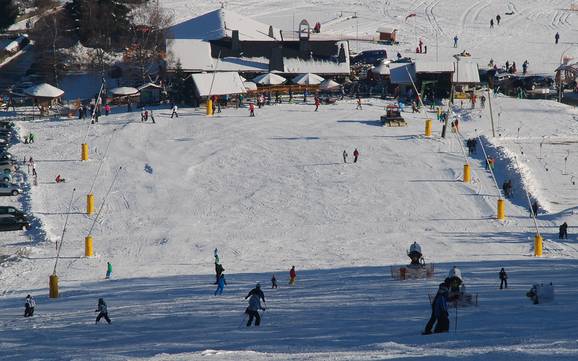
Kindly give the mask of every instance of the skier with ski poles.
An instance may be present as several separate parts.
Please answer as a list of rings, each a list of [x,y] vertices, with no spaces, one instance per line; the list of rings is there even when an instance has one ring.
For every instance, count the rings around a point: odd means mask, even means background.
[[[250,327],[254,318],[255,320],[254,326],[259,326],[261,321],[261,316],[258,311],[261,310],[265,311],[267,308],[262,307],[260,301],[260,296],[256,294],[252,294],[249,300],[249,305],[244,312],[249,316],[246,326]]]

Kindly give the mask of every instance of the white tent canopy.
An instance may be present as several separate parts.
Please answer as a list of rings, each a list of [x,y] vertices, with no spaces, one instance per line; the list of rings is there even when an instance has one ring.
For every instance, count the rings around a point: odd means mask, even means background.
[[[244,81],[243,84],[246,90],[251,91],[257,90],[257,86],[254,82],[248,81]]]
[[[322,77],[312,73],[308,73],[300,75],[299,75],[292,79],[292,82],[296,84],[303,85],[319,85],[324,79]]]
[[[320,85],[320,89],[327,90],[335,89],[340,87],[341,85],[338,83],[330,79],[325,79]]]
[[[63,95],[64,91],[49,84],[45,83],[40,83],[42,84],[35,85],[25,89],[24,94],[34,97],[43,98],[57,98]]]
[[[197,94],[202,97],[216,95],[225,95],[246,93],[246,89],[237,72],[220,72],[216,73],[204,73],[192,74],[192,79],[195,83]]]
[[[276,74],[271,73],[267,73],[256,77],[251,81],[253,82],[260,85],[278,85],[283,84],[286,80],[286,79]]]
[[[128,96],[137,94],[139,91],[138,89],[131,87],[117,87],[119,88],[114,88],[109,91],[113,96]]]

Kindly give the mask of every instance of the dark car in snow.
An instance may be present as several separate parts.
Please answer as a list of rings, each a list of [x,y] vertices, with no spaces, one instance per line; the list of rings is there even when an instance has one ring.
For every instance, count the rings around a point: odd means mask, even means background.
[[[29,223],[26,219],[22,219],[14,217],[0,217],[0,232],[3,231],[10,231],[25,230],[29,228]]]
[[[360,64],[370,64],[372,65],[381,61],[382,60],[387,59],[387,54],[386,50],[368,50],[360,52],[351,59],[351,65]]]

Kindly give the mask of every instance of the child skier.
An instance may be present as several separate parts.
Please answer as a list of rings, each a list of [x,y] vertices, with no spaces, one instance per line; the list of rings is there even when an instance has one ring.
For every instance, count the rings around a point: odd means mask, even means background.
[[[107,262],[107,268],[106,277],[104,278],[109,279],[110,279],[112,274],[112,264],[109,262]]]
[[[99,298],[96,312],[99,312],[96,319],[95,324],[99,322],[101,318],[103,318],[109,323],[107,324],[111,324],[111,321],[108,315],[107,308],[107,306],[103,298]]]
[[[500,285],[500,289],[504,289],[503,288],[504,285],[507,290],[507,279],[508,277],[506,272],[504,268],[501,268],[500,272],[499,273],[499,277],[501,281]]]
[[[214,293],[215,296],[217,296],[217,294],[222,295],[223,293],[224,287],[226,284],[226,282],[224,274],[221,274],[218,281],[218,285],[216,290]]]
[[[27,295],[26,299],[25,308],[24,317],[32,317],[34,313],[35,305],[36,305],[35,301],[31,295]]]
[[[296,281],[296,275],[295,266],[292,266],[292,267],[289,273],[290,273],[290,278],[289,285],[294,286]]]

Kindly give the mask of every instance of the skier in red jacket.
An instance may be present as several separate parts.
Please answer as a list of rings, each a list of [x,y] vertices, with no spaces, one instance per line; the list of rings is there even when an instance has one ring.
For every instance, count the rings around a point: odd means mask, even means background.
[[[249,105],[250,115],[250,117],[254,117],[255,115],[254,111],[255,109],[254,103],[252,101]]]
[[[289,283],[292,287],[295,284],[296,280],[296,275],[295,266],[292,266],[292,267],[289,273],[290,273],[290,281]]]
[[[315,97],[315,111],[317,111],[320,105],[320,101],[319,97]]]

